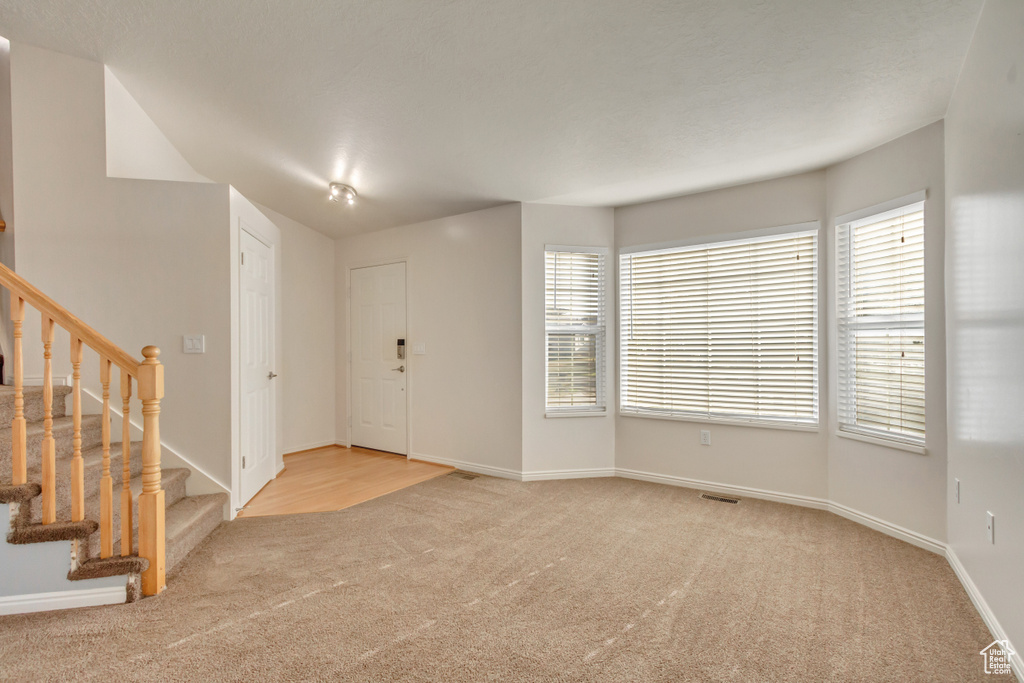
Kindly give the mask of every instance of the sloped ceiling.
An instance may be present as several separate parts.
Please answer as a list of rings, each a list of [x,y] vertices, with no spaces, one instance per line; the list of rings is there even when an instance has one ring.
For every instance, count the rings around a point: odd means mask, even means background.
[[[981,0],[333,0],[228,2],[221,0],[0,0],[0,35],[106,63],[197,171],[326,234],[337,236],[426,220],[517,200],[615,206],[814,169],[857,154],[943,117],[982,5]],[[326,186],[331,179],[355,185],[362,199],[354,208],[326,202]]]

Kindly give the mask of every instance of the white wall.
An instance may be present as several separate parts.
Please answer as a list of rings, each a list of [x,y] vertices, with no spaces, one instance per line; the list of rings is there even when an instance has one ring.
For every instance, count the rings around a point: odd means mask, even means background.
[[[408,354],[411,457],[446,461],[493,474],[518,475],[522,466],[521,205],[512,204],[481,211],[342,239],[336,242],[337,294],[338,442],[349,444],[348,311],[348,269],[407,259],[408,297],[408,349],[418,342],[426,343],[426,355]]]
[[[616,468],[751,488],[813,498],[825,498],[827,489],[824,428],[817,431],[800,431],[621,416],[616,421]],[[740,232],[825,219],[825,173],[815,172],[770,181],[621,208],[615,211],[616,248],[654,244],[699,237],[711,240]],[[819,244],[819,310],[824,310],[824,274],[828,261]],[[712,446],[700,446],[699,429],[711,429]],[[819,368],[824,368],[825,331],[819,334]],[[824,371],[820,373],[819,395],[828,395]]]
[[[161,437],[170,447],[188,457],[225,485],[230,474],[229,283],[228,187],[223,185],[106,178],[104,66],[19,43],[11,44],[14,181],[19,273],[131,354],[141,358],[141,348],[149,343],[160,346],[166,371],[166,395],[162,404]],[[26,320],[26,375],[42,374],[38,315]],[[61,334],[54,345],[55,375],[69,373],[67,334]],[[205,355],[183,355],[181,335],[188,333],[206,334]],[[85,386],[98,393],[98,357],[87,351],[83,367]],[[137,400],[133,415],[141,415]]]
[[[193,182],[211,182],[192,168],[110,70],[104,66],[105,82],[106,153],[107,173],[109,177]]]
[[[928,192],[925,208],[925,258],[926,456],[836,436],[836,364],[831,362],[827,415],[829,419],[828,463],[829,497],[832,501],[944,543],[945,539],[946,426],[943,262],[944,250],[944,215],[943,124],[938,122],[828,169],[827,174],[828,214],[827,254],[834,255],[834,218],[923,190]],[[829,302],[835,301],[834,273],[829,269]],[[835,329],[835,310],[829,306],[828,329]]]
[[[1016,0],[988,0],[947,115],[945,130],[948,221],[947,234],[946,289],[948,352],[949,478],[961,480],[961,503],[948,494],[948,542],[1018,651],[1024,646],[1024,359],[1024,99],[1024,4]],[[996,515],[996,544],[989,544],[986,534],[986,514],[989,510]]]
[[[336,443],[335,274],[335,247],[332,239],[266,207],[255,204],[280,230],[282,271],[281,290],[281,335],[284,354],[278,380],[282,389],[281,443],[284,454]]]
[[[522,407],[523,471],[526,478],[611,474],[615,465],[615,410],[616,384],[615,364],[617,341],[614,325],[615,290],[614,211],[608,208],[573,207],[538,204],[522,204]],[[607,265],[608,278],[606,294],[608,319],[606,371],[608,411],[604,416],[545,418],[545,266],[544,253],[546,245],[606,247],[609,251]]]

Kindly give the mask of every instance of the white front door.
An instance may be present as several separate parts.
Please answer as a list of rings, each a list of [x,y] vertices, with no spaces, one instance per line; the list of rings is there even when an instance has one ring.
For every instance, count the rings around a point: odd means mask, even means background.
[[[275,425],[276,412],[274,383],[275,337],[275,269],[273,249],[243,229],[240,233],[240,329],[241,365],[240,483],[242,504],[248,502],[275,474],[274,468],[276,440]]]
[[[406,393],[408,364],[407,359],[399,358],[398,347],[406,341],[406,272],[404,262],[352,270],[350,307],[352,327],[352,445],[407,455],[407,410]]]

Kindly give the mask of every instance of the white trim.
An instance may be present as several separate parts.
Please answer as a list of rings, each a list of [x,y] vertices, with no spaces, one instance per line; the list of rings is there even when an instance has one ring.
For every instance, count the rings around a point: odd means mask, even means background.
[[[556,410],[548,409],[545,413],[545,418],[559,418],[582,417],[604,417],[610,414],[606,407],[599,409],[593,409],[587,410],[583,409],[573,410]]]
[[[869,217],[904,207],[905,206],[927,201],[927,190],[921,190],[902,197],[894,199],[869,207],[835,217],[834,221],[834,225],[838,226],[848,224]]]
[[[816,433],[820,431],[820,423],[808,424],[780,421],[760,421],[682,414],[674,414],[625,410],[619,409],[619,417],[653,419],[739,426],[746,427],[776,429]]]
[[[924,446],[905,442],[894,439],[889,439],[848,430],[840,428],[835,431],[835,436],[865,442],[883,447],[896,449],[922,455],[927,455],[927,450]]]
[[[984,598],[951,546],[946,546],[945,555],[954,572],[960,581],[986,626],[992,635],[994,640],[1010,640]],[[1010,659],[1011,668],[1019,681],[1024,681],[1024,660],[1019,649],[1011,644],[1011,648],[1015,653]]]
[[[353,418],[352,381],[352,351],[351,278],[353,270],[403,263],[405,270],[405,305],[406,347],[407,351],[405,363],[406,367],[406,444],[405,453],[406,457],[413,457],[412,442],[412,414],[414,383],[414,368],[409,350],[412,346],[409,341],[416,338],[411,323],[413,317],[410,312],[410,287],[412,269],[410,256],[400,256],[346,265],[345,303],[346,346],[346,363],[345,386],[347,398],[346,405],[346,447],[352,447],[352,422]]]
[[[126,585],[112,587],[84,589],[10,596],[0,596],[0,615],[8,615],[103,605],[124,604],[127,600]]]
[[[856,510],[844,505],[829,500],[828,510],[837,515],[921,548],[940,555],[944,555],[946,548],[945,544],[937,540]]]
[[[824,499],[740,486],[724,484],[668,475],[657,474],[638,470],[616,468],[616,476],[624,478],[703,490],[708,492],[730,494],[811,508],[824,510],[828,509],[828,501]]]
[[[172,447],[162,440],[160,444],[162,449],[167,451],[182,462],[191,470],[206,478],[217,487],[230,494],[230,488],[217,478]],[[129,423],[131,427],[133,440],[141,440],[143,432],[142,426],[129,417]],[[123,421],[123,410],[115,406],[114,401],[110,402],[109,409],[111,414]],[[83,386],[82,392],[102,406],[102,398],[89,389]]]
[[[451,466],[464,471],[518,481],[522,481],[522,473],[515,470],[478,464],[465,461],[444,458],[418,453],[413,453],[408,456],[410,460],[414,460]]]
[[[731,485],[627,469],[616,468],[616,474],[621,477],[703,490],[716,493],[724,493],[817,509],[825,510],[880,532],[937,554],[945,554],[945,544],[931,538],[832,501],[825,499],[741,486]]]
[[[610,255],[610,249],[605,246],[580,246],[545,244],[544,251],[554,251],[574,253]]]
[[[23,386],[43,386],[44,380],[44,376],[40,375],[34,375],[30,376],[24,376],[23,381]],[[52,377],[52,386],[72,386],[72,378],[70,374],[66,376],[56,376]]]
[[[603,478],[616,476],[616,468],[598,468],[594,469],[574,469],[521,472],[520,479],[525,482],[534,481],[592,478]]]
[[[623,247],[618,250],[618,255],[631,254],[641,252],[651,253],[689,247],[698,247],[708,245],[720,245],[725,243],[759,239],[788,234],[813,233],[817,235],[821,228],[821,222],[817,220],[795,224],[751,230],[722,235],[705,235],[679,240],[650,244],[643,244]]]
[[[332,446],[342,446],[338,444],[335,439],[329,439],[292,447],[285,447],[283,450],[283,456],[291,455],[305,451]]]

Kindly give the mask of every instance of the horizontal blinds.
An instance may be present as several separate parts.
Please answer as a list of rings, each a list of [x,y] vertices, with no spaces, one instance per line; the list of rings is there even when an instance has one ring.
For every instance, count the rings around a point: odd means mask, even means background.
[[[547,408],[552,409],[595,409],[604,407],[603,359],[604,355],[605,313],[604,297],[605,257],[603,253],[547,250],[545,254],[545,307],[547,359]]]
[[[624,254],[620,257],[621,411],[628,412],[809,423],[817,422],[817,322],[816,232],[801,233],[651,252]]]
[[[841,429],[923,444],[925,432],[924,248],[924,218],[923,201],[902,208],[838,227],[837,240],[839,424]]]

